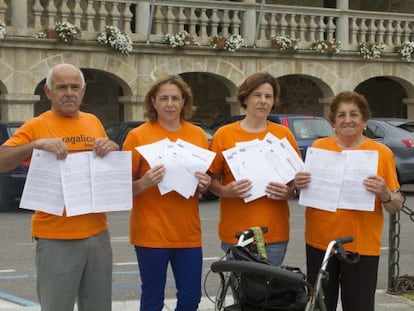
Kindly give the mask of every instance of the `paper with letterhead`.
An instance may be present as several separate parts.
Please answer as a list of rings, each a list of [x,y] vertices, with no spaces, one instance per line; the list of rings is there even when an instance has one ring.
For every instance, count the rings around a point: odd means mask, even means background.
[[[367,190],[363,184],[363,180],[367,178],[368,176],[377,175],[378,159],[378,151],[372,150],[346,150],[342,152],[347,156],[338,204],[338,208],[342,209],[346,209],[366,211],[373,211],[375,207],[375,195]]]
[[[96,157],[92,151],[69,154],[64,160],[57,160],[53,153],[34,149],[31,164],[29,168],[33,172],[27,177],[20,207],[25,209],[40,210],[51,214],[62,215],[65,206],[67,217],[83,214],[124,210],[130,210],[132,206],[132,182],[131,153],[127,151],[114,151],[102,158]]]
[[[311,173],[311,181],[308,186],[300,191],[299,204],[324,210],[334,212],[337,208],[341,189],[342,179],[344,173],[347,156],[343,153],[330,151],[318,148],[309,147],[307,151],[305,161],[305,171]]]
[[[211,164],[215,156],[215,152],[200,147],[180,139],[175,142],[171,142],[168,138],[167,139],[143,146],[135,147],[143,156],[147,160],[151,167],[154,165],[163,164],[165,168],[165,173],[163,179],[158,185],[161,195],[173,190],[177,192],[184,197],[188,198],[194,195],[197,189],[198,184],[198,180],[195,176],[196,171],[206,172]]]
[[[293,179],[297,171],[302,170],[304,165],[302,160],[287,139],[279,139],[269,132],[262,141],[257,139],[244,142],[237,142],[235,147],[222,152],[223,156],[226,161],[235,180],[247,179],[252,182],[252,188],[249,196],[243,200],[247,203],[261,197],[266,196],[266,187],[271,182],[276,182],[286,184]]]
[[[290,143],[286,138],[279,139],[271,133],[268,133],[263,140],[264,147],[262,151],[267,161],[272,164],[273,168],[276,173],[276,177],[277,177],[274,181],[286,184],[293,180],[296,173],[304,169],[304,163],[302,159],[295,150]]]
[[[64,207],[65,204],[60,172],[59,163],[55,154],[37,149],[34,149],[32,155],[31,162],[28,171],[19,207],[23,209],[42,211],[51,214],[60,216],[63,215]]]
[[[267,195],[266,192],[266,187],[270,182],[275,180],[275,173],[272,166],[265,158],[261,150],[263,147],[261,140],[253,140],[248,142],[237,143],[235,148],[237,149],[237,159],[240,165],[240,169],[242,173],[243,179],[249,179],[252,183],[252,187],[250,191],[250,195],[243,200],[247,203],[256,199]]]
[[[209,150],[195,145],[181,139],[177,139],[175,143],[168,145],[165,154],[165,159],[166,173],[163,180],[168,187],[173,189],[186,198],[193,196],[196,192],[199,180],[195,176],[195,171],[205,172],[207,171],[215,157],[215,153]]]
[[[167,145],[172,143],[168,138],[166,138],[156,142],[136,147],[135,148],[145,159],[148,163],[151,168],[164,163],[163,159],[165,150]],[[173,189],[167,187],[162,180],[158,185],[159,190],[162,196],[163,195],[173,190]]]

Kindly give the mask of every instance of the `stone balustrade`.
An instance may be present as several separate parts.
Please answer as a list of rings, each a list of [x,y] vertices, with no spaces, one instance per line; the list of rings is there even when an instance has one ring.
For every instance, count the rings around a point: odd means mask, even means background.
[[[403,42],[414,39],[413,31],[414,19],[412,14],[387,13],[349,10],[345,8],[335,9],[308,7],[273,5],[266,4],[265,6],[247,1],[242,2],[186,0],[142,0],[138,1],[120,0],[115,1],[99,0],[81,0],[59,1],[36,0],[32,1],[18,0],[8,1],[0,0],[0,20],[5,21],[8,29],[8,35],[29,36],[40,30],[53,27],[56,21],[69,21],[81,28],[84,40],[93,39],[107,25],[114,25],[130,35],[135,42],[161,43],[166,33],[174,33],[186,30],[202,45],[209,45],[213,36],[220,35],[241,34],[248,46],[271,47],[271,38],[277,34],[299,39],[301,43],[301,48],[306,49],[315,41],[335,38],[341,42],[344,50],[355,51],[359,42],[381,42],[386,44],[389,51]]]

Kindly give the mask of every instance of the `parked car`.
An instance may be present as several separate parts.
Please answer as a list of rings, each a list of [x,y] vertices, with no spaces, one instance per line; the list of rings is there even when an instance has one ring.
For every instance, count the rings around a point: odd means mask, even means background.
[[[414,120],[394,118],[373,118],[368,120],[366,130],[364,130],[364,135],[386,145],[393,151],[397,169],[398,178],[401,185],[414,182]]]
[[[303,159],[305,159],[307,148],[312,145],[313,141],[318,138],[334,135],[332,125],[323,117],[294,114],[269,114],[268,120],[281,124],[289,128],[292,132],[297,142]],[[210,127],[214,132],[221,126],[243,119],[245,115],[237,115],[220,118],[211,124]]]
[[[121,122],[115,123],[105,126],[105,130],[109,138],[118,144],[121,149],[122,145],[129,131],[140,125],[144,123],[146,121],[127,121],[125,122]]]
[[[105,126],[106,133],[110,139],[114,141],[122,148],[123,143],[129,131],[138,126],[144,123],[146,121],[127,121],[125,122],[120,122],[112,124]],[[201,127],[205,131],[208,141],[210,141],[212,137],[212,132],[210,128],[206,124],[199,122],[191,122],[194,124]],[[201,195],[201,198],[207,200],[214,200],[219,197],[209,191]]]
[[[5,211],[17,207],[21,197],[27,175],[28,169],[28,163],[24,162],[16,168],[8,172],[4,173],[0,173],[0,211]],[[4,143],[22,124],[22,122],[0,122],[0,145]]]

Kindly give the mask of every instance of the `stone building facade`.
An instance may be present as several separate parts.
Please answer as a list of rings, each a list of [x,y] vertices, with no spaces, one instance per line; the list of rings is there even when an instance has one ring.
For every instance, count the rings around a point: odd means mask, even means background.
[[[43,86],[47,71],[57,63],[68,62],[81,68],[86,77],[87,89],[83,109],[97,114],[105,124],[121,121],[143,120],[143,100],[146,92],[155,79],[165,74],[179,74],[191,85],[196,105],[194,119],[208,123],[218,117],[242,112],[235,98],[236,87],[250,74],[259,71],[268,71],[279,79],[282,91],[278,111],[326,116],[330,98],[341,90],[356,90],[368,97],[374,116],[405,117],[414,118],[414,68],[412,63],[402,59],[393,49],[412,39],[413,15],[408,13],[386,13],[350,10],[348,1],[338,0],[335,9],[268,4],[263,8],[259,2],[247,0],[234,3],[223,1],[154,1],[150,0],[132,1],[65,1],[15,0],[0,2],[0,20],[6,23],[6,36],[0,43],[0,121],[26,120],[50,108],[43,92]],[[115,25],[130,35],[134,42],[132,53],[124,55],[98,43],[95,38],[98,32],[108,23]],[[52,39],[39,39],[32,36],[39,30],[52,26],[57,20],[67,20],[79,26],[83,31],[82,38],[68,45]],[[246,46],[234,52],[214,50],[209,43],[212,36],[223,34],[240,34],[246,41]],[[163,42],[164,34],[183,30],[192,33],[201,44],[174,49]],[[301,39],[301,49],[294,53],[282,52],[271,47],[271,40],[276,33]],[[380,59],[365,60],[358,52],[358,42],[381,42],[387,43]],[[317,53],[309,48],[317,39],[341,39],[343,50],[338,54]]]

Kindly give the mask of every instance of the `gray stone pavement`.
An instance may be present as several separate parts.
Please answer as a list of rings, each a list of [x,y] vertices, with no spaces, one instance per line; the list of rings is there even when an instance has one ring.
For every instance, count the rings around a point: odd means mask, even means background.
[[[382,290],[377,290],[376,295],[376,311],[403,311],[414,310],[414,302],[397,295],[391,295]],[[0,311],[40,311],[40,306],[21,306],[8,302],[5,300],[0,300]],[[139,301],[114,301],[112,307],[112,311],[135,311],[139,310]],[[203,297],[199,307],[199,311],[214,311],[214,304],[205,297]],[[170,299],[165,301],[165,306],[163,311],[173,311],[175,307],[175,299]],[[337,311],[341,311],[343,309],[339,306]]]

